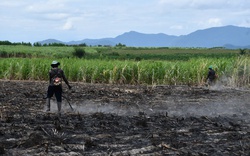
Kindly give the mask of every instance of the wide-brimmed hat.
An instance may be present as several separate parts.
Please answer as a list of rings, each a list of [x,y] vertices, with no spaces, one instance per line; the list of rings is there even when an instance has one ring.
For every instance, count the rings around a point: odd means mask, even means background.
[[[60,62],[59,62],[55,60],[53,61],[52,61],[51,65],[60,65]]]

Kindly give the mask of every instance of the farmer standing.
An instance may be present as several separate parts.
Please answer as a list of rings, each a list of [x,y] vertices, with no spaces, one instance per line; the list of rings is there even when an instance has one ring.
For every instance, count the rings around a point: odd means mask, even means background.
[[[70,90],[71,88],[71,86],[70,86],[68,81],[64,74],[64,71],[57,67],[61,64],[59,62],[55,61],[54,60],[51,64],[51,70],[49,72],[49,84],[47,94],[47,111],[50,111],[50,100],[54,93],[57,101],[58,111],[59,116],[61,114],[61,110],[62,94],[62,78],[67,85]]]
[[[209,85],[213,85],[215,83],[215,79],[217,78],[216,72],[214,71],[212,66],[209,66],[209,72],[208,70],[207,80]]]

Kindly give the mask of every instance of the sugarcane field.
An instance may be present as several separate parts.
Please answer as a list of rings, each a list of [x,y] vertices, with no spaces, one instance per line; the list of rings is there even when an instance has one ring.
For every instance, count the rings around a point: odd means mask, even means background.
[[[1,0],[0,7],[0,156],[250,156],[250,0],[67,0]]]
[[[0,156],[250,156],[250,0],[125,0],[1,0],[0,5],[0,127]]]
[[[247,50],[234,50],[219,48],[204,49],[200,48],[149,48],[115,47],[31,46],[13,45],[0,45],[0,155],[7,156],[39,156],[43,155],[50,156],[159,156],[165,155],[170,156],[250,156],[250,151],[250,85],[250,58]]]

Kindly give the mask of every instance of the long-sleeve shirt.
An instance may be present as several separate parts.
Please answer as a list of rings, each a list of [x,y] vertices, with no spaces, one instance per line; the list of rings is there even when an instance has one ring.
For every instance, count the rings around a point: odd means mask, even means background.
[[[207,76],[207,79],[212,80],[214,80],[216,78],[216,74],[214,70],[212,69],[210,69]]]
[[[69,86],[69,83],[65,75],[63,70],[59,68],[55,67],[57,68],[52,68],[49,72],[49,80],[50,86],[54,86],[53,80],[56,76],[63,79],[65,83]],[[60,85],[62,85],[61,83]]]

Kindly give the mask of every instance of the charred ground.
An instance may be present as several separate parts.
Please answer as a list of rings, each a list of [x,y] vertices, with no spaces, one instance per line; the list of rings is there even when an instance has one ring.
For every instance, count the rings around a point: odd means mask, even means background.
[[[249,128],[250,92],[241,90],[231,89],[209,89],[200,87],[180,86],[154,86],[152,87],[144,86],[89,84],[74,83],[72,90],[64,89],[63,113],[61,117],[58,117],[56,111],[56,104],[52,102],[53,107],[50,113],[45,112],[45,97],[48,82],[20,81],[0,81],[0,106],[1,110],[0,115],[0,155],[146,155],[250,155],[250,132]],[[66,99],[68,99],[75,111],[71,111]]]

